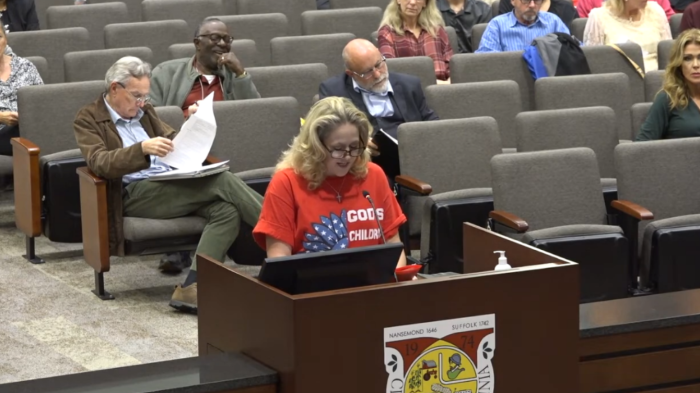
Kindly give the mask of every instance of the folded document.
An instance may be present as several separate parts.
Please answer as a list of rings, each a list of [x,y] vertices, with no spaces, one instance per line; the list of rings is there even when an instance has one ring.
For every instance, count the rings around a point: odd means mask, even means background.
[[[200,178],[224,172],[229,170],[228,160],[219,163],[192,168],[177,169],[149,176],[148,180],[154,181],[177,180],[183,179]]]

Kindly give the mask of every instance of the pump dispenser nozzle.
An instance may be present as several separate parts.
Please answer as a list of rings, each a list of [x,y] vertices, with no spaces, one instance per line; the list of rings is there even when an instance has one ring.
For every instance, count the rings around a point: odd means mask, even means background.
[[[508,263],[507,259],[505,255],[505,251],[494,251],[494,254],[499,253],[501,254],[499,258],[498,259],[498,264],[495,269],[496,271],[505,270],[511,269],[511,267]]]

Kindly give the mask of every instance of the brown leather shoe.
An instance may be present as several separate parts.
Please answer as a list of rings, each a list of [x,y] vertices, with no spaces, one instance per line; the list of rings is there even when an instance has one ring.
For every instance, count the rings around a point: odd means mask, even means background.
[[[169,305],[174,308],[180,311],[195,314],[197,314],[197,283],[194,283],[184,288],[180,285],[176,286]]]

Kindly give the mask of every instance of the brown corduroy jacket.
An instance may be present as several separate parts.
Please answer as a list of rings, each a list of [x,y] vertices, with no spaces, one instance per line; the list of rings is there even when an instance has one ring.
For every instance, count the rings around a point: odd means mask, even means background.
[[[110,254],[124,256],[122,188],[122,176],[146,169],[150,166],[150,157],[144,154],[140,142],[124,149],[122,140],[112,120],[102,95],[96,101],[81,108],[76,115],[74,122],[74,131],[77,143],[87,163],[88,168],[95,174],[107,180],[107,193],[108,205]],[[140,121],[145,131],[151,138],[160,136],[172,139],[176,133],[173,129],[159,119],[153,106],[147,103],[143,108],[144,114]]]

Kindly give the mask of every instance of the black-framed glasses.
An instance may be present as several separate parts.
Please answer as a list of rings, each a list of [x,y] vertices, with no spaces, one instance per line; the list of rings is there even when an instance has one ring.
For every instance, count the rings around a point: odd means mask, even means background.
[[[543,0],[520,0],[521,4],[525,5],[529,5],[532,1],[533,2],[537,5],[541,5],[543,2]]]
[[[361,155],[365,149],[363,146],[359,147],[351,147],[348,149],[343,149],[329,148],[324,145],[324,146],[330,154],[332,158],[339,159],[345,158],[346,154],[352,157],[357,157]]]
[[[121,87],[135,99],[137,103],[141,104],[145,104],[149,103],[151,99],[150,96],[146,95],[145,97],[138,96],[132,93],[128,90],[126,88],[121,82],[115,82]]]
[[[358,73],[354,71],[351,71],[353,74],[363,79],[367,79],[367,78],[371,77],[375,70],[379,70],[382,69],[386,61],[386,59],[383,55],[382,58],[379,62],[374,65],[372,69],[367,71],[363,73]],[[541,3],[542,0],[540,0]]]
[[[223,39],[226,44],[230,44],[234,39],[235,38],[229,35],[222,35],[215,33],[212,34],[201,34],[197,36],[200,37],[206,37],[211,41],[214,43],[218,43]]]

